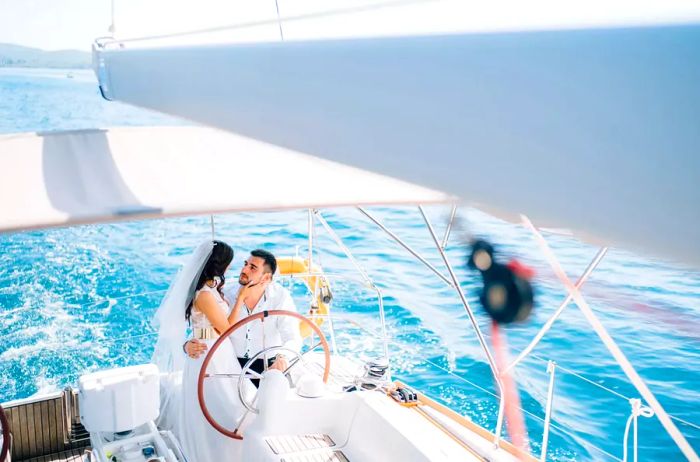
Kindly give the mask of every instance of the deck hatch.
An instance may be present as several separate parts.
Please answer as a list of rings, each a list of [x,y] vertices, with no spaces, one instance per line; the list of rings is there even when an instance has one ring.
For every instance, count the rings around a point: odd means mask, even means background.
[[[303,435],[283,435],[267,437],[265,440],[273,452],[278,455],[283,454],[330,448],[335,446],[335,443],[330,436],[323,434],[307,434]]]
[[[289,455],[285,455],[279,462],[350,462],[340,450],[327,450],[316,451],[305,453],[301,453]]]

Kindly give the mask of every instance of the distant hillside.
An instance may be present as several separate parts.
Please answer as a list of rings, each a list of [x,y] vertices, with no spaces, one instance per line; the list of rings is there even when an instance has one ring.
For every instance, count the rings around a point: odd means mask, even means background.
[[[0,43],[0,67],[22,67],[45,68],[87,68],[91,67],[91,57],[90,53],[74,50],[46,51],[34,48]]]

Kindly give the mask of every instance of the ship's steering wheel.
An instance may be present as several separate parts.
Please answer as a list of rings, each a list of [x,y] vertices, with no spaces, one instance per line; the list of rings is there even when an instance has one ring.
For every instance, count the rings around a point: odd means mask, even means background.
[[[324,365],[323,382],[327,383],[330,371],[330,350],[324,334],[315,323],[299,313],[283,310],[268,310],[250,316],[237,322],[221,335],[209,350],[202,364],[198,379],[198,399],[203,414],[208,422],[219,432],[231,438],[240,440],[244,437],[239,433],[239,429],[248,412],[258,413],[254,406],[244,399],[243,387],[246,379],[262,379],[262,375],[250,370],[253,360],[262,355],[273,348],[266,349],[258,353],[247,362],[240,374],[238,382],[238,394],[247,410],[236,422],[236,428],[232,430],[225,428],[215,420],[207,408],[204,396],[204,380],[208,378],[216,378],[216,374],[206,374],[207,367],[222,342],[227,341],[234,332],[245,325],[255,321],[267,322],[267,318],[275,316],[283,316],[296,318],[307,325],[319,337],[319,343],[306,353],[321,345],[324,351]],[[299,360],[303,360],[300,354],[293,352]],[[231,374],[224,374],[225,377]],[[280,347],[278,349],[287,349]]]
[[[238,395],[241,402],[247,410],[255,414],[259,414],[259,409],[254,404],[255,398],[248,400],[244,392],[246,379],[252,379],[263,380],[262,374],[255,371],[251,370],[253,363],[259,358],[265,358],[268,353],[273,352],[277,353],[281,351],[292,354],[295,358],[283,373],[288,376],[288,371],[299,361],[304,362],[303,356],[298,352],[288,348],[282,347],[269,347],[260,351],[250,358],[243,367],[240,374],[237,386],[238,390]]]
[[[0,462],[5,462],[7,459],[10,443],[10,430],[8,421],[4,410],[0,404],[0,423],[2,431],[2,446],[0,450]]]

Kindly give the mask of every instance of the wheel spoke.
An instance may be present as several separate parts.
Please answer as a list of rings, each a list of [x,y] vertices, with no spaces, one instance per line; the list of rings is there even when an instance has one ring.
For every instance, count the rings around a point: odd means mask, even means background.
[[[323,345],[323,343],[322,342],[318,342],[310,348],[305,352],[300,355],[303,356],[313,351],[319,347]]]
[[[204,376],[208,379],[210,378],[219,379],[240,378],[242,374],[244,378],[251,379],[262,379],[263,375],[252,370],[249,370],[246,374],[234,373],[222,373],[208,374]]]
[[[294,358],[290,361],[289,366],[282,373],[287,374],[297,363],[301,362],[305,364],[307,363],[303,360],[303,357],[309,353],[313,352],[318,347],[324,345],[320,342],[318,342],[310,348],[305,352]]]
[[[262,379],[263,377],[263,375],[251,369],[252,370],[248,370],[244,377],[250,379]]]
[[[235,425],[234,433],[238,434],[238,432],[245,419],[248,415],[250,412],[250,411],[246,409],[239,419],[237,421]]]
[[[207,374],[206,373],[205,378],[217,378],[215,379],[222,378],[236,378],[240,377],[241,373],[213,373],[211,374]],[[253,377],[256,378],[258,377]]]
[[[304,361],[299,357],[300,358],[295,358],[291,361],[290,362],[288,366],[283,372],[285,374],[287,374],[297,363],[302,362]]]

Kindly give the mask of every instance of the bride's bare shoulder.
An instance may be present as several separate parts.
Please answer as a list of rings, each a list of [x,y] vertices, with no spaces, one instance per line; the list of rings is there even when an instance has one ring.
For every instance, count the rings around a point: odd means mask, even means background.
[[[207,305],[211,303],[216,303],[215,298],[211,290],[207,290],[208,286],[205,285],[202,289],[198,290],[195,294],[194,301],[195,308],[201,309],[202,305]]]

